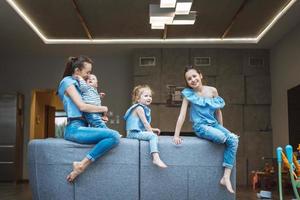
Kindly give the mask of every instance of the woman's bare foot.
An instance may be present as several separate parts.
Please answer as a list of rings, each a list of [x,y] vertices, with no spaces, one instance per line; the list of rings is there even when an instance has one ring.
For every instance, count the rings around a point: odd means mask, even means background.
[[[226,187],[229,192],[233,194],[235,193],[232,187],[229,177],[227,178],[223,176],[221,180],[220,179],[220,184]]]
[[[73,182],[77,176],[81,174],[84,170],[84,169],[81,164],[80,162],[73,162],[73,170],[67,177],[67,181],[69,182]]]
[[[154,164],[161,168],[167,168],[167,166],[162,160],[158,159],[153,159],[153,164]]]

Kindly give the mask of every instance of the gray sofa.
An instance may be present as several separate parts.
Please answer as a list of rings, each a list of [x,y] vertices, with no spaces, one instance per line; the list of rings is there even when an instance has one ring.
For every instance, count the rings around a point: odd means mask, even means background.
[[[229,194],[219,183],[223,170],[221,165],[223,156],[224,145],[216,145],[210,142],[193,137],[183,137],[184,141],[182,145],[176,145],[172,143],[172,137],[162,136],[159,139],[159,148],[161,157],[169,167],[166,169],[160,169],[152,164],[151,158],[149,154],[149,144],[148,142],[122,138],[119,145],[94,163],[81,175],[77,178],[74,184],[71,184],[66,181],[66,176],[71,170],[72,162],[80,160],[84,157],[91,147],[91,145],[84,145],[71,142],[61,139],[52,139],[32,140],[29,144],[28,150],[30,183],[34,199],[43,200],[51,199],[64,200],[74,199],[85,200],[91,199],[112,200],[146,200],[150,199],[161,200],[213,200],[220,199],[224,200],[235,199],[235,195]],[[235,188],[235,169],[232,176],[232,182]]]

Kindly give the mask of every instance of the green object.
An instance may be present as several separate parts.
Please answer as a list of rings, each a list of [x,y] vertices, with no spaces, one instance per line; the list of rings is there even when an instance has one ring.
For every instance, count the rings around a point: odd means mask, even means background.
[[[282,165],[281,167],[282,161],[282,149],[283,148],[279,147],[277,149],[277,154],[278,170],[278,178],[279,194],[280,200],[283,200],[282,189],[282,179],[281,175],[282,171],[281,172],[282,168]]]
[[[286,149],[286,152],[290,166],[289,168],[290,176],[291,180],[294,193],[297,199],[298,200],[300,200],[299,194],[297,189],[297,185],[299,188],[299,181],[294,179],[293,170],[293,159],[292,161],[293,153],[293,149],[291,145],[287,145],[285,149]]]

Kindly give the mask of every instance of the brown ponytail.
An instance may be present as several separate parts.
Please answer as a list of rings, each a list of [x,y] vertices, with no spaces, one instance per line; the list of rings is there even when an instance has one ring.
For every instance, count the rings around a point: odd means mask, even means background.
[[[74,73],[76,68],[80,69],[81,70],[84,66],[85,61],[87,63],[93,64],[93,62],[90,58],[86,56],[81,55],[77,57],[69,57],[67,63],[66,62],[66,67],[63,76],[63,78],[67,76],[72,76]]]

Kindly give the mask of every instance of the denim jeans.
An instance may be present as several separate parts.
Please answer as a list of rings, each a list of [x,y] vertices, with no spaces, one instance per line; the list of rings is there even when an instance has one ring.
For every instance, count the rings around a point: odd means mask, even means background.
[[[195,126],[194,129],[195,132],[198,137],[206,139],[218,144],[225,144],[224,158],[223,165],[224,167],[232,169],[235,161],[238,144],[239,141],[238,136],[232,133],[221,125],[216,123],[216,124],[212,125],[208,125],[202,124]]]
[[[85,121],[81,120],[73,120],[68,123],[68,124],[65,129],[65,131],[64,138],[67,140],[83,144],[96,144],[88,153],[86,157],[92,161],[94,161],[101,156],[106,152],[111,149],[118,144],[120,140],[120,136],[118,132],[114,130],[106,128],[101,128],[87,127],[87,123]]]
[[[159,152],[158,149],[158,136],[152,132],[147,131],[143,131],[133,130],[127,132],[127,138],[132,139],[136,139],[140,140],[149,141],[150,145],[150,151],[151,155],[153,153]]]
[[[84,116],[88,123],[91,127],[102,128],[108,128],[105,123],[102,119],[102,114],[100,113],[84,113]]]

